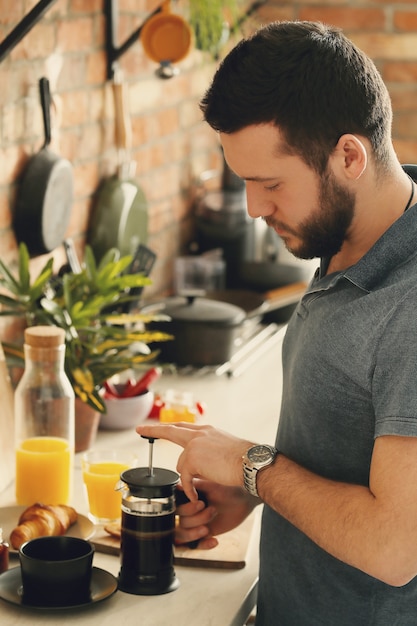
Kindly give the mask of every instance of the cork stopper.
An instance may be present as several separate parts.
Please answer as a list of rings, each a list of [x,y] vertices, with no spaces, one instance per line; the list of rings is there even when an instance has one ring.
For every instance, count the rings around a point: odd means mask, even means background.
[[[25,339],[25,343],[30,346],[36,348],[52,348],[60,346],[65,343],[65,331],[58,327],[45,325],[43,326],[35,326],[26,328],[24,333]]]

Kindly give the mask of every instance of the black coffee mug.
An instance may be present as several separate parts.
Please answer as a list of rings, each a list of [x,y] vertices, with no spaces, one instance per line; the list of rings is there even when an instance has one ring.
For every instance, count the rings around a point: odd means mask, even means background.
[[[87,541],[79,538],[66,536],[53,536],[33,539],[23,544],[19,551],[23,589],[22,602],[30,606],[47,607],[59,607],[74,606],[86,603],[91,599],[90,587],[91,583],[94,546]]]

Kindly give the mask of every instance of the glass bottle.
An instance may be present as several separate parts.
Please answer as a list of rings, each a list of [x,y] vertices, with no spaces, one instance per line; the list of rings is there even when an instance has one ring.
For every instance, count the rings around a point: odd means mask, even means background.
[[[74,447],[74,394],[71,384],[64,371],[65,343],[65,333],[63,329],[53,326],[36,326],[25,329],[25,371],[15,391],[15,438],[16,460],[16,500],[19,505],[30,505],[36,502],[47,504],[68,504],[71,496]]]
[[[14,394],[2,345],[0,342],[0,396],[1,400],[0,423],[0,493],[13,482],[15,474],[14,469],[14,398]]]

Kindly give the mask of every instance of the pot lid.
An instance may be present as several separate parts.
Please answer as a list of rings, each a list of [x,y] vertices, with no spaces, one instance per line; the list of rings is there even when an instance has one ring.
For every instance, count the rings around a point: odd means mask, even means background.
[[[175,297],[167,300],[165,311],[174,321],[183,321],[189,323],[200,323],[227,326],[231,326],[240,325],[244,320],[246,316],[245,311],[239,307],[225,302],[211,300],[201,297],[187,296],[189,297]]]

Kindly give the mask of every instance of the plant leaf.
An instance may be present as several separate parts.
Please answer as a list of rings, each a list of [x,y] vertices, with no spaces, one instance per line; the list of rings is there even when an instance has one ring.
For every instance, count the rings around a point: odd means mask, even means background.
[[[29,257],[29,255],[27,247],[24,243],[20,243],[19,248],[19,277],[21,288],[24,292],[28,291],[30,287]]]

